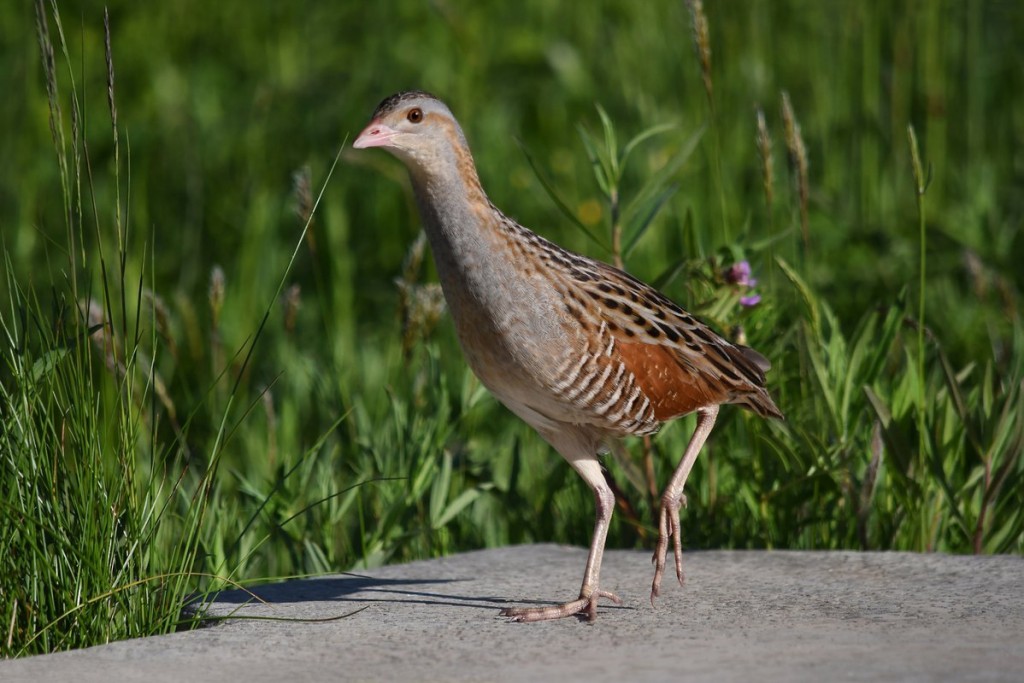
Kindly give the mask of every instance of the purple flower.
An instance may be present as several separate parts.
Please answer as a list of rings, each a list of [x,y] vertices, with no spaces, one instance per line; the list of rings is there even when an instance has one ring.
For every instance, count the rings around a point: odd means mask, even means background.
[[[727,283],[750,287],[756,286],[757,280],[750,277],[751,275],[751,270],[749,262],[745,260],[734,264],[725,271],[724,276]]]
[[[757,280],[751,277],[751,270],[749,262],[745,260],[734,264],[724,271],[723,276],[726,282],[730,284],[735,285],[737,289],[744,290],[750,290],[757,284]],[[740,304],[745,307],[752,307],[758,304],[761,300],[760,295],[752,292],[747,292],[747,295],[740,298]]]

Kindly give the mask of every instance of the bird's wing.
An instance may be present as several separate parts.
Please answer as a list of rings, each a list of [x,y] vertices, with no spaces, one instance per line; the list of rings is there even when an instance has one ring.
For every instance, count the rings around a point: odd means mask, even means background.
[[[765,390],[765,372],[771,364],[753,349],[732,344],[649,285],[610,265],[587,259],[585,264],[576,263],[570,273],[580,297],[590,302],[586,309],[599,317],[615,340],[617,352],[653,403],[656,417],[663,421],[713,403],[742,403],[764,416],[783,417]]]

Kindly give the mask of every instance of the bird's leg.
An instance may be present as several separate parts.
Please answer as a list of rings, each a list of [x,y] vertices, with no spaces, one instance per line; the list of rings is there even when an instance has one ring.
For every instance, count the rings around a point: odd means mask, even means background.
[[[599,598],[607,598],[620,605],[622,600],[613,593],[599,589],[599,577],[605,543],[610,521],[614,507],[614,496],[605,479],[599,463],[594,455],[588,457],[569,461],[595,493],[596,515],[595,527],[582,585],[578,599],[558,605],[533,608],[508,608],[501,610],[500,615],[510,617],[512,621],[529,622],[562,618],[579,614],[585,615],[588,621],[596,620],[597,602]]]
[[[655,598],[659,595],[661,582],[665,567],[669,536],[673,537],[676,575],[682,586],[683,580],[681,534],[679,511],[681,506],[685,506],[686,500],[683,489],[688,476],[698,455],[715,423],[719,409],[716,404],[697,411],[697,424],[683,456],[661,498],[662,502],[659,521],[659,538],[652,560],[656,568],[651,593],[651,602],[653,607]]]

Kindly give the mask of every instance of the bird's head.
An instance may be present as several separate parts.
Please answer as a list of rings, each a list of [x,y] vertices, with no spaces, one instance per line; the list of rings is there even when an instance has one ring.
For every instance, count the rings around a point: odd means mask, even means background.
[[[420,172],[433,173],[440,172],[451,163],[461,172],[467,160],[472,163],[466,139],[456,119],[446,105],[434,96],[422,91],[410,91],[395,94],[382,101],[375,111],[370,122],[352,144],[355,149],[382,147],[403,161],[415,176]]]

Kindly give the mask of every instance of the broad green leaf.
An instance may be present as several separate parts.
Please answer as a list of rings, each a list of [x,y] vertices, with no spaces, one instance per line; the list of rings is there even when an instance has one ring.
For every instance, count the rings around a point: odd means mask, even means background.
[[[451,485],[452,467],[452,457],[450,452],[445,451],[442,458],[442,462],[439,474],[434,480],[431,492],[429,513],[432,527],[439,528],[443,525],[438,522],[442,515],[445,503],[448,499]]]
[[[597,103],[596,107],[601,121],[605,139],[605,147],[606,157],[609,163],[609,180],[613,186],[617,186],[620,179],[618,160],[618,149],[616,136],[613,123],[607,113],[601,105]]]
[[[483,486],[483,487],[464,490],[446,507],[443,513],[436,520],[433,527],[435,529],[439,529],[445,526],[458,514],[469,505],[475,501],[484,491],[490,490],[494,486]]]
[[[597,147],[590,135],[583,126],[579,126],[578,130],[590,163],[592,172],[598,184],[606,199],[610,201],[616,189],[615,181],[611,167],[605,155]]]
[[[819,309],[819,305],[816,298],[811,291],[809,287],[795,270],[781,256],[776,258],[776,262],[787,278],[796,288],[804,302],[811,324],[816,336],[819,336],[821,331],[821,325]]]
[[[640,133],[630,140],[624,147],[620,161],[620,164],[624,167],[633,150],[645,141],[651,138],[678,127],[676,123],[667,123],[653,126]]]

